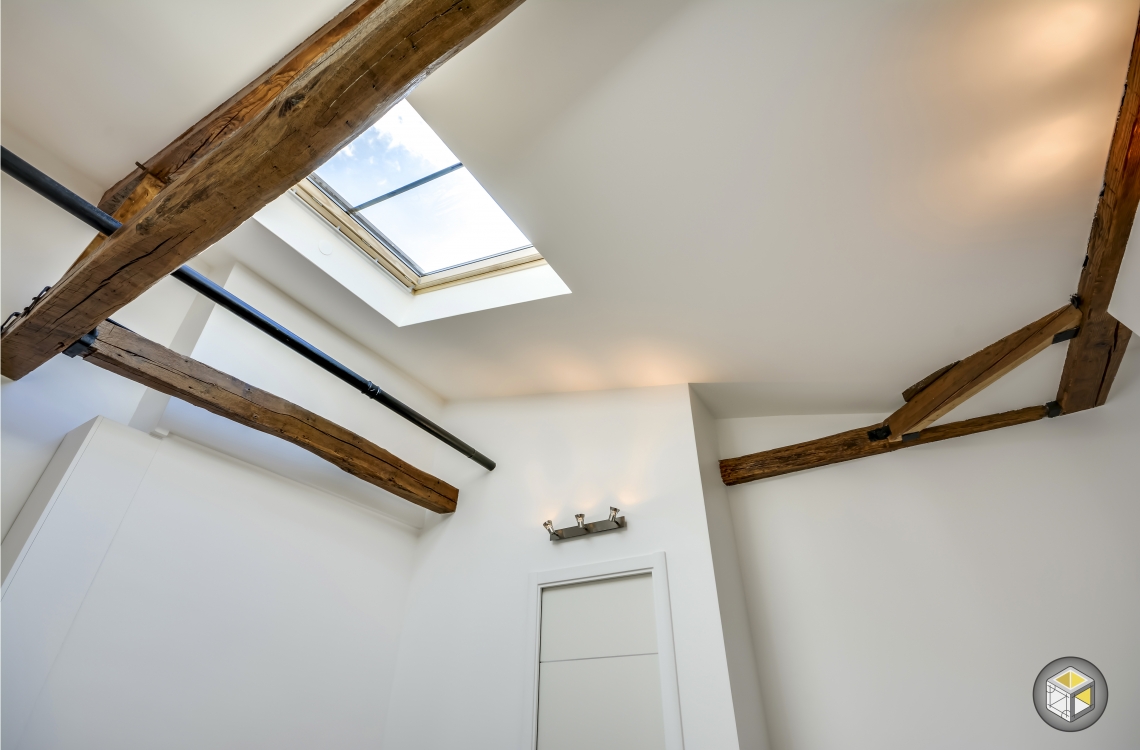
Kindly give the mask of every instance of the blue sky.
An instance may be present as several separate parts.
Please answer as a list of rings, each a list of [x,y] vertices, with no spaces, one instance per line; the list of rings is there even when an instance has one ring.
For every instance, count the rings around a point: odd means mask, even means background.
[[[361,212],[400,247],[425,273],[476,260],[531,244],[467,170],[463,168]],[[457,158],[405,100],[391,109],[384,117],[317,170],[317,174],[354,206],[459,162]]]

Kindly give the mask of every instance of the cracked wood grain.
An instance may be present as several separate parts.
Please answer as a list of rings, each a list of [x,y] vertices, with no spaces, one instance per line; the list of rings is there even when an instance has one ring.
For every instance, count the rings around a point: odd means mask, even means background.
[[[58,353],[179,266],[220,239],[297,183],[367,128],[433,70],[512,11],[522,0],[388,0],[355,8],[361,14],[338,31],[336,42],[286,76],[288,80],[240,126],[227,135],[212,135],[211,146],[198,146],[194,160],[171,172],[172,180],[142,209],[87,257],[81,259],[26,317],[21,318],[4,334],[0,351],[0,372],[12,379],[21,378]]]
[[[133,190],[119,206],[109,213],[122,224],[141,211],[161,190],[165,184],[149,174],[143,174]],[[69,271],[100,248],[108,237],[100,232],[92,240],[72,265]]]
[[[365,481],[437,513],[454,513],[459,491],[447,483],[414,467],[360,436],[310,411],[195,360],[177,353],[111,322],[99,324],[91,352],[83,356],[87,362],[238,423],[297,445]]]

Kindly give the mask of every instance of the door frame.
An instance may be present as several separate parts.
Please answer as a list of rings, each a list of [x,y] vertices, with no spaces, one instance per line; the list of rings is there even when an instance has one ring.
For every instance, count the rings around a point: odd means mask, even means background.
[[[535,572],[531,574],[530,591],[530,606],[531,626],[529,630],[528,657],[534,669],[529,691],[530,749],[537,750],[542,590],[548,588],[650,573],[653,587],[665,742],[666,750],[683,750],[682,726],[665,552],[657,552],[646,555],[553,570]]]

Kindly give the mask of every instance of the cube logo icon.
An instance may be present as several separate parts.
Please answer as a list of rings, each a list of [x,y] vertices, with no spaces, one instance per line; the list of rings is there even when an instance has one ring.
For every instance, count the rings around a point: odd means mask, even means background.
[[[1103,673],[1089,661],[1078,657],[1066,657],[1049,663],[1039,674],[1034,684],[1033,699],[1036,710],[1045,722],[1056,729],[1068,732],[1081,731],[1096,722],[1104,712],[1108,697],[1108,689]]]
[[[1073,721],[1077,716],[1093,707],[1095,682],[1092,678],[1072,668],[1068,668],[1050,678],[1046,684],[1048,710],[1067,721]]]

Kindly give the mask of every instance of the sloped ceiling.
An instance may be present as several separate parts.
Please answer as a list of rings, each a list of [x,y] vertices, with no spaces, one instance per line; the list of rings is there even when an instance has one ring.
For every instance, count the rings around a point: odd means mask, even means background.
[[[531,238],[574,292],[570,295],[397,329],[376,315],[335,321],[448,399],[695,382],[719,416],[798,412],[889,410],[905,386],[1061,305],[1074,290],[1100,185],[1138,10],[1138,0],[926,2],[785,2],[778,0],[528,0],[513,15],[435,73],[410,97],[414,105]],[[8,1],[3,8],[4,121],[107,186],[262,70],[334,13],[339,2],[197,3],[193,15],[162,3]],[[1025,384],[1023,406],[1052,398],[1061,358],[1045,358]],[[319,312],[325,302],[292,292]]]

